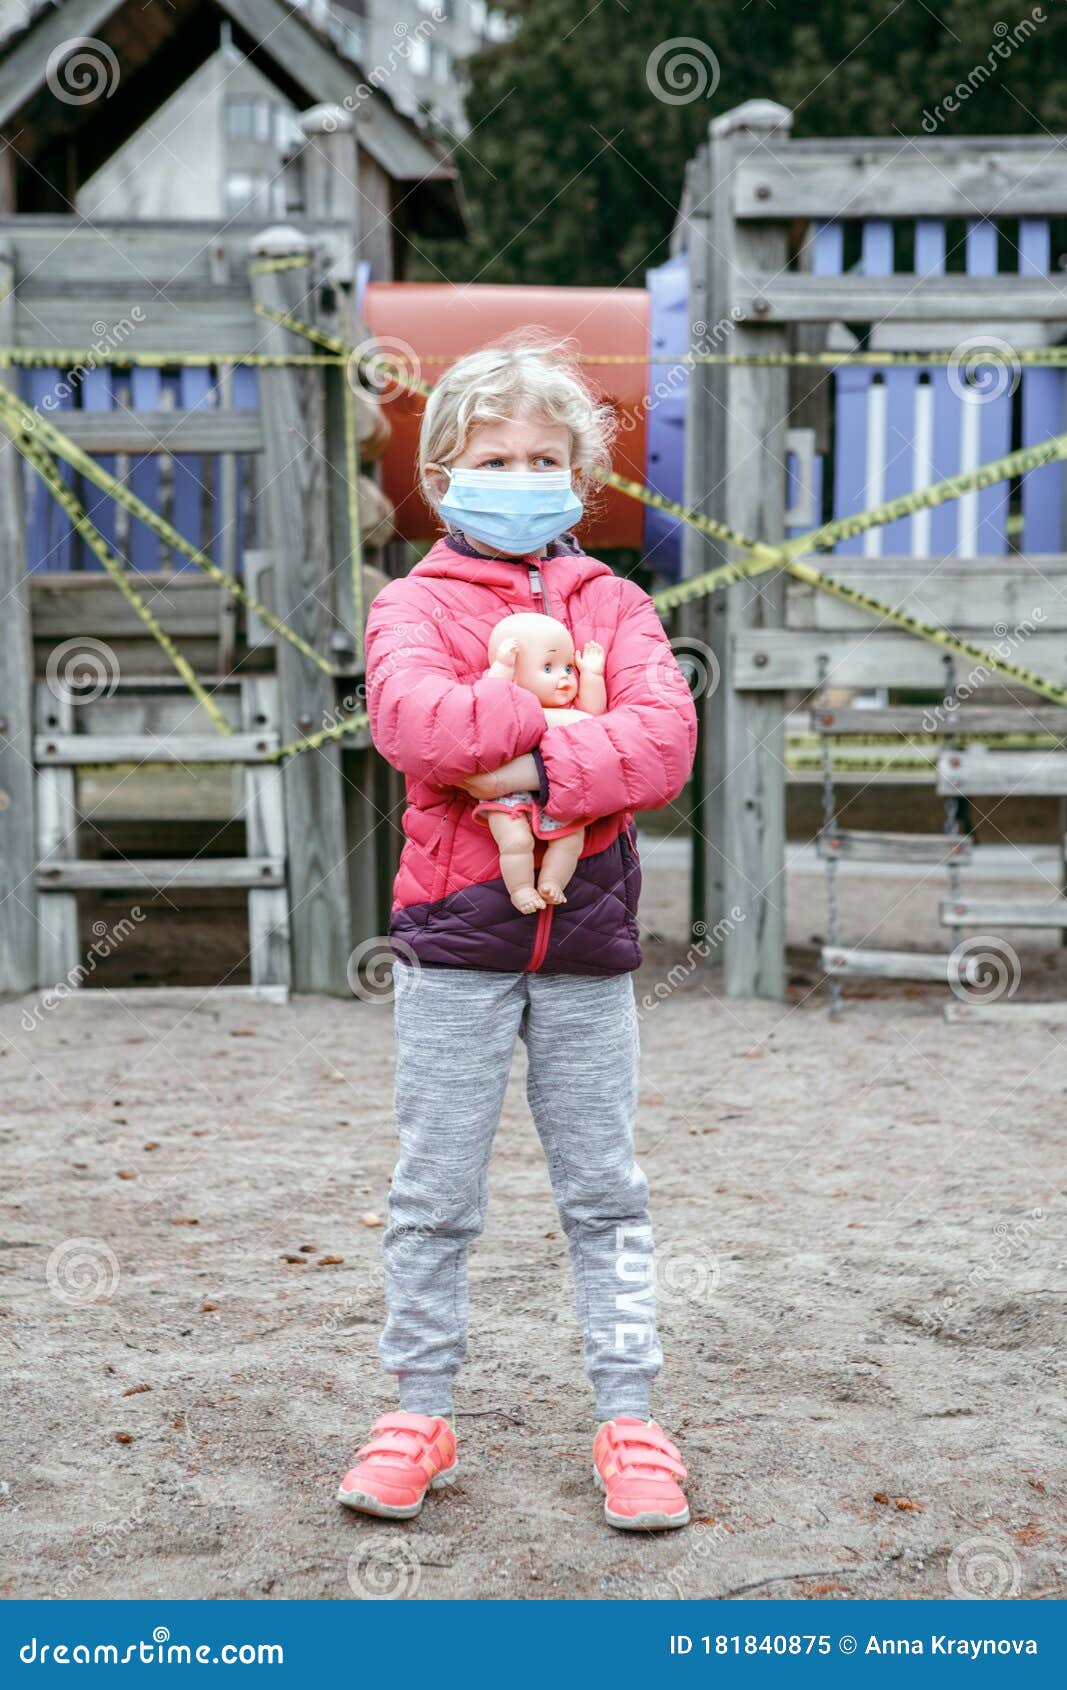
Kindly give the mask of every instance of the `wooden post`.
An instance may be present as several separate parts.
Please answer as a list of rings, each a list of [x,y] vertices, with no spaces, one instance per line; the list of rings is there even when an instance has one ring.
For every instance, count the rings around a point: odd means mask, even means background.
[[[323,457],[324,389],[321,369],[284,367],[259,371],[264,448],[264,498],[269,529],[268,547],[274,559],[274,610],[319,653],[329,654],[332,636],[328,503]],[[345,811],[340,751],[335,743],[287,760],[284,771],[294,990],[348,994],[347,962],[351,946],[351,924],[345,856]],[[333,719],[336,703],[334,682],[285,641],[277,641],[279,729],[284,741],[313,732]],[[306,319],[313,272],[309,266],[253,273],[251,281],[254,301]],[[253,261],[309,255],[309,241],[293,229],[267,230],[252,243]],[[265,319],[261,350],[266,353],[308,352],[308,341]]]
[[[699,915],[710,933],[723,921],[723,986],[728,996],[783,998],[785,986],[784,851],[785,847],[784,692],[737,692],[731,680],[733,638],[743,629],[784,624],[784,578],[779,573],[729,587],[713,597],[707,636],[722,678],[704,704],[701,807],[695,813],[708,855]],[[704,329],[693,331],[694,350],[743,353],[787,350],[786,328],[739,325],[730,308],[745,296],[746,278],[762,270],[776,276],[787,269],[787,224],[736,220],[733,209],[733,176],[744,157],[761,154],[773,134],[777,149],[788,137],[792,114],[774,102],[755,100],[711,121],[705,175],[693,197],[690,256]],[[786,369],[698,365],[704,377],[696,382],[689,423],[699,433],[690,450],[688,502],[751,537],[776,542],[783,540],[786,502],[785,439],[788,386]],[[701,569],[724,557],[721,548],[700,547]]]
[[[0,436],[0,653],[0,994],[32,991],[37,981],[37,910],[33,749],[33,664],[22,489],[23,460],[6,434]],[[0,346],[16,342],[14,253],[10,242],[0,243]],[[17,371],[0,368],[0,381],[17,392]]]

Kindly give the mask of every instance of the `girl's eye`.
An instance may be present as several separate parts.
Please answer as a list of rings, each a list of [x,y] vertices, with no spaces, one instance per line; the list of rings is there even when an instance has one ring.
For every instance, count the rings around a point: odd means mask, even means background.
[[[503,460],[499,458],[493,458],[482,463],[478,467],[482,469],[493,469],[503,467]]]

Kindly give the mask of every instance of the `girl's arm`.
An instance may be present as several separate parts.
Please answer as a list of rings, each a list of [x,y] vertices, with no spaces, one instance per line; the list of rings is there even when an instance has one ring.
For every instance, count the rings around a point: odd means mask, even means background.
[[[373,743],[390,764],[407,775],[449,787],[479,772],[495,770],[536,746],[544,730],[543,708],[535,697],[512,682],[487,675],[468,685],[456,680],[454,662],[443,641],[441,611],[433,597],[411,581],[398,581],[384,588],[373,601],[367,624],[367,705]]]
[[[637,809],[655,809],[670,803],[682,791],[692,766],[696,742],[696,713],[688,688],[650,598],[633,583],[621,582],[620,619],[607,651],[605,678],[611,706],[603,715],[590,718],[580,732],[563,727],[547,728],[534,755],[542,770],[541,804],[550,818],[565,823]]]

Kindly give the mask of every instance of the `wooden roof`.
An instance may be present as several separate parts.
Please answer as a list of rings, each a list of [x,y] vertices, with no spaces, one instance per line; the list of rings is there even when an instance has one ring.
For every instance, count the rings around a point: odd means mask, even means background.
[[[4,198],[8,212],[56,212],[71,210],[77,190],[219,49],[221,23],[229,22],[234,44],[300,111],[320,103],[353,102],[359,144],[404,191],[409,226],[431,233],[460,231],[456,169],[412,120],[397,110],[384,88],[361,88],[359,69],[337,53],[329,39],[280,0],[119,0],[64,0],[64,4],[39,11],[25,28],[0,45],[0,138],[6,145],[9,182]],[[59,98],[49,83],[50,56],[79,41],[102,44],[114,60],[98,52],[107,86],[93,99]]]

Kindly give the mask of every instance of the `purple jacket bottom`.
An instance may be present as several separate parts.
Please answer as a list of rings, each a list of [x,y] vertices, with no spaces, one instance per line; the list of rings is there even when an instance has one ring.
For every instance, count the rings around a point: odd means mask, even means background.
[[[547,948],[537,972],[590,975],[611,975],[635,970],[642,961],[637,922],[641,872],[632,829],[626,829],[603,851],[580,860],[566,891],[567,903],[553,909]],[[451,894],[438,901],[394,909],[389,929],[394,950],[407,961],[414,957],[424,965],[520,972],[529,968],[539,921],[535,915],[523,915],[513,907],[502,879],[496,878]]]

